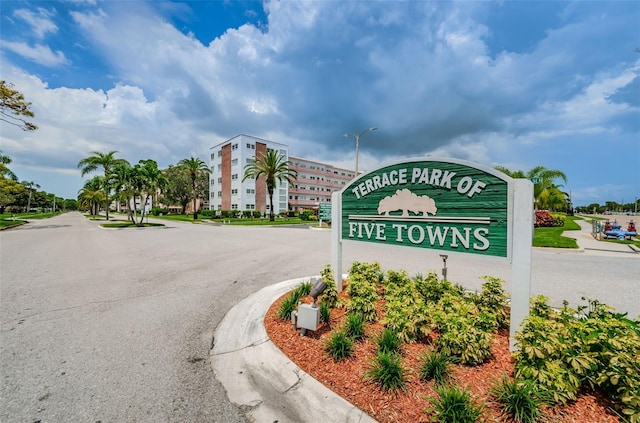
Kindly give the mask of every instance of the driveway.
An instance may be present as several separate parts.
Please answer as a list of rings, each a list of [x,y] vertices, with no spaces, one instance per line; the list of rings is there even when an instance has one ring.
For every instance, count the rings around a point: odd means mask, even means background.
[[[74,212],[0,232],[0,422],[245,422],[244,414],[228,401],[225,391],[213,374],[209,360],[213,332],[231,307],[260,289],[287,279],[318,274],[330,260],[330,231],[294,228],[217,226],[170,222],[166,228],[106,229]],[[535,250],[533,254],[532,294],[545,294],[558,306],[564,298],[577,303],[582,295],[601,300],[635,316],[640,314],[637,279],[640,269],[640,255],[605,256]],[[405,248],[383,248],[379,245],[344,243],[345,270],[353,260],[380,261],[385,269],[407,269],[410,274],[440,269],[443,265],[437,253]],[[473,289],[480,287],[482,274],[510,278],[510,265],[503,260],[452,255],[447,262],[449,279]]]

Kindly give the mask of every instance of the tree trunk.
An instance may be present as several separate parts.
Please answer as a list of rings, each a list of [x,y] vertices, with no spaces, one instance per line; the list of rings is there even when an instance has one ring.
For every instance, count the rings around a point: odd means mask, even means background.
[[[273,222],[275,220],[273,204],[273,189],[269,189],[271,190],[268,190],[270,206],[270,221],[272,221]]]
[[[196,194],[195,179],[193,179],[192,182],[192,186],[193,204],[193,210],[194,222],[197,218],[196,199]]]

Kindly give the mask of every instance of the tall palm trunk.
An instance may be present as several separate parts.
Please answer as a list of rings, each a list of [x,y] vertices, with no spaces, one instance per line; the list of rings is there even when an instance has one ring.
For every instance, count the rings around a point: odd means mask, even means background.
[[[273,202],[273,195],[274,191],[273,188],[269,188],[268,190],[270,206],[270,221],[274,221],[275,220]]]

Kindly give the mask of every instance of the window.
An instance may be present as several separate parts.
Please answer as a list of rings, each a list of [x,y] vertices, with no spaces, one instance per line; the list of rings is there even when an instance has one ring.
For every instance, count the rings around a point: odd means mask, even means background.
[[[237,180],[238,178],[238,174],[232,174],[231,177],[232,180]]]
[[[221,198],[222,196],[222,191],[218,191],[217,194],[217,196]]]
[[[215,153],[211,153],[210,158],[212,161],[215,157]]]
[[[218,183],[222,183],[222,179],[220,176],[218,179]]]
[[[255,189],[246,189],[246,193],[249,194],[255,194]]]
[[[218,157],[221,157],[222,155],[222,150],[220,150],[222,149],[218,150]]]
[[[232,144],[232,150],[237,150],[238,148],[238,144],[236,143],[237,144]]]
[[[236,158],[231,160],[231,165],[233,166],[238,164],[238,159]]]
[[[218,164],[217,169],[219,171],[221,171],[222,167],[222,164]]]
[[[253,204],[248,204],[247,207],[249,210],[253,210],[255,209],[255,205]]]
[[[247,149],[250,149],[255,150],[255,144],[253,144],[247,143],[246,145]]]
[[[246,162],[247,164],[255,162],[255,158],[246,158]]]
[[[238,205],[236,204],[232,204],[232,208],[233,210],[237,210],[238,209]]]
[[[212,188],[215,184],[215,182],[212,178],[210,181],[210,186],[212,186]]]
[[[231,192],[232,195],[236,195],[238,193],[238,189],[232,189]]]

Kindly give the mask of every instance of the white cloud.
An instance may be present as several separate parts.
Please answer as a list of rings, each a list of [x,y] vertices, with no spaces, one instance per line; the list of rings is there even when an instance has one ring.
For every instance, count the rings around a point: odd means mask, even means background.
[[[65,56],[63,52],[59,51],[52,51],[47,45],[38,44],[31,46],[24,42],[2,41],[2,47],[11,51],[27,59],[44,66],[55,67],[66,65],[70,63]]]
[[[72,166],[91,150],[117,150],[130,161],[153,157],[163,166],[193,154],[206,158],[209,147],[241,132],[290,144],[291,154],[353,167],[355,149],[340,135],[376,125],[381,129],[364,137],[361,147],[360,166],[365,169],[395,158],[428,154],[453,157],[526,170],[540,164],[551,168],[554,158],[546,150],[569,155],[564,146],[577,146],[579,136],[624,143],[629,132],[638,134],[637,107],[610,99],[612,94],[629,87],[638,74],[638,65],[614,55],[615,45],[605,51],[597,47],[602,39],[624,35],[618,16],[610,21],[577,16],[575,11],[566,12],[563,23],[549,28],[543,38],[531,41],[526,52],[489,52],[486,42],[492,31],[482,19],[491,3],[393,2],[265,2],[269,27],[259,28],[249,25],[233,28],[204,45],[192,32],[179,30],[155,11],[152,3],[101,2],[98,8],[83,7],[69,13],[80,35],[69,44],[96,55],[104,64],[104,73],[114,77],[103,89],[48,88],[45,80],[8,73],[6,79],[23,86],[26,97],[33,102],[39,129],[36,134],[15,134],[9,145],[34,167],[40,157]],[[47,47],[3,42],[5,48],[49,66],[68,64],[67,50],[54,52]],[[571,163],[562,164],[572,179]],[[39,152],[26,157],[30,147]],[[591,154],[589,148],[579,154]]]
[[[27,9],[19,9],[14,12],[14,16],[26,22],[30,26],[33,33],[39,39],[43,39],[48,33],[55,34],[58,30],[57,25],[53,22],[52,18],[55,14],[43,8],[39,8],[35,11]]]

